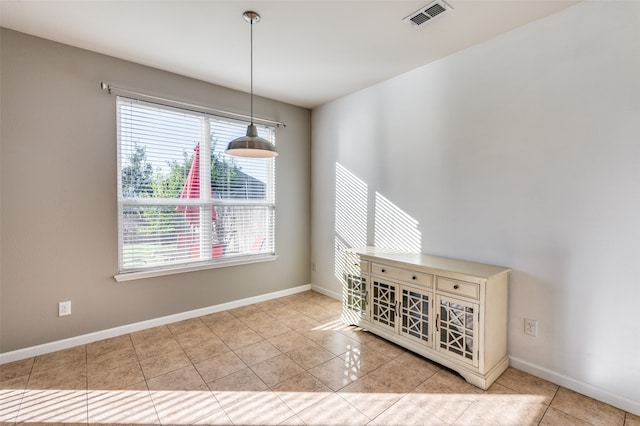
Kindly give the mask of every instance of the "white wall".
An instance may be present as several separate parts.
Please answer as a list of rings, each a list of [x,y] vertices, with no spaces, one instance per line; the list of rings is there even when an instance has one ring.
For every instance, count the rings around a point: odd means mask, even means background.
[[[157,96],[239,112],[247,112],[250,95],[192,79],[8,30],[2,28],[1,35],[1,199],[0,352],[4,353],[41,344],[297,287],[310,283],[310,110],[258,97],[254,99],[256,116],[285,121],[288,127],[275,130],[280,154],[276,161],[276,261],[195,272],[117,283],[113,277],[118,271],[115,97],[100,90],[101,81]],[[57,317],[57,302],[72,300],[72,316]]]
[[[339,295],[339,282],[335,275],[335,247],[367,243],[408,248],[414,240],[400,241],[380,234],[386,228],[416,235],[422,252],[502,265],[511,267],[509,310],[509,352],[513,364],[636,413],[640,412],[640,125],[640,2],[584,2],[502,36],[318,108],[312,112],[312,260],[318,267],[311,277],[317,287]],[[524,317],[539,320],[538,338],[523,335]],[[381,208],[383,196],[388,207]]]

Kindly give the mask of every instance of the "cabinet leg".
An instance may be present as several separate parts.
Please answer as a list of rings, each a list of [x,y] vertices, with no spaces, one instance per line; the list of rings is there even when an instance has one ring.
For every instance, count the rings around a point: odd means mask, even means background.
[[[468,382],[486,391],[509,366],[509,359],[506,355],[493,369],[483,376],[477,375],[469,372],[463,371],[458,371],[459,374]]]

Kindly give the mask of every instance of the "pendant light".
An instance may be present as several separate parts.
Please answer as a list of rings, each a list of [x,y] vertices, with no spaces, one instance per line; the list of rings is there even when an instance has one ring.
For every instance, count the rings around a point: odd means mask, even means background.
[[[226,153],[235,156],[257,158],[268,158],[277,156],[278,153],[274,145],[265,139],[258,136],[257,129],[253,122],[253,24],[260,21],[260,15],[252,11],[245,11],[243,14],[244,20],[251,24],[251,122],[247,129],[246,135],[232,140],[228,145]]]

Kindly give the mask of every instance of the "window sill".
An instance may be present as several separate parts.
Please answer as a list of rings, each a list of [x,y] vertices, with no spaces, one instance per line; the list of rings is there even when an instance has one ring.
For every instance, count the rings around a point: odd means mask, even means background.
[[[262,256],[255,256],[248,258],[231,259],[225,261],[187,266],[184,265],[170,268],[165,268],[141,271],[122,273],[114,275],[114,279],[118,282],[122,282],[148,278],[205,270],[225,267],[245,265],[273,261],[278,259],[278,255],[266,255]]]

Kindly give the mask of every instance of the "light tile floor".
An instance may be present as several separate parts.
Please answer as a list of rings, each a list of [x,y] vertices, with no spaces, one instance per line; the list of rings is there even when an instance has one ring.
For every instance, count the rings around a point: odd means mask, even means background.
[[[310,291],[290,296],[146,330],[0,366],[0,425],[25,424],[270,425],[604,425],[640,426],[639,417],[514,369],[510,367],[486,392],[468,384],[455,373],[368,333],[340,324],[340,302]]]

